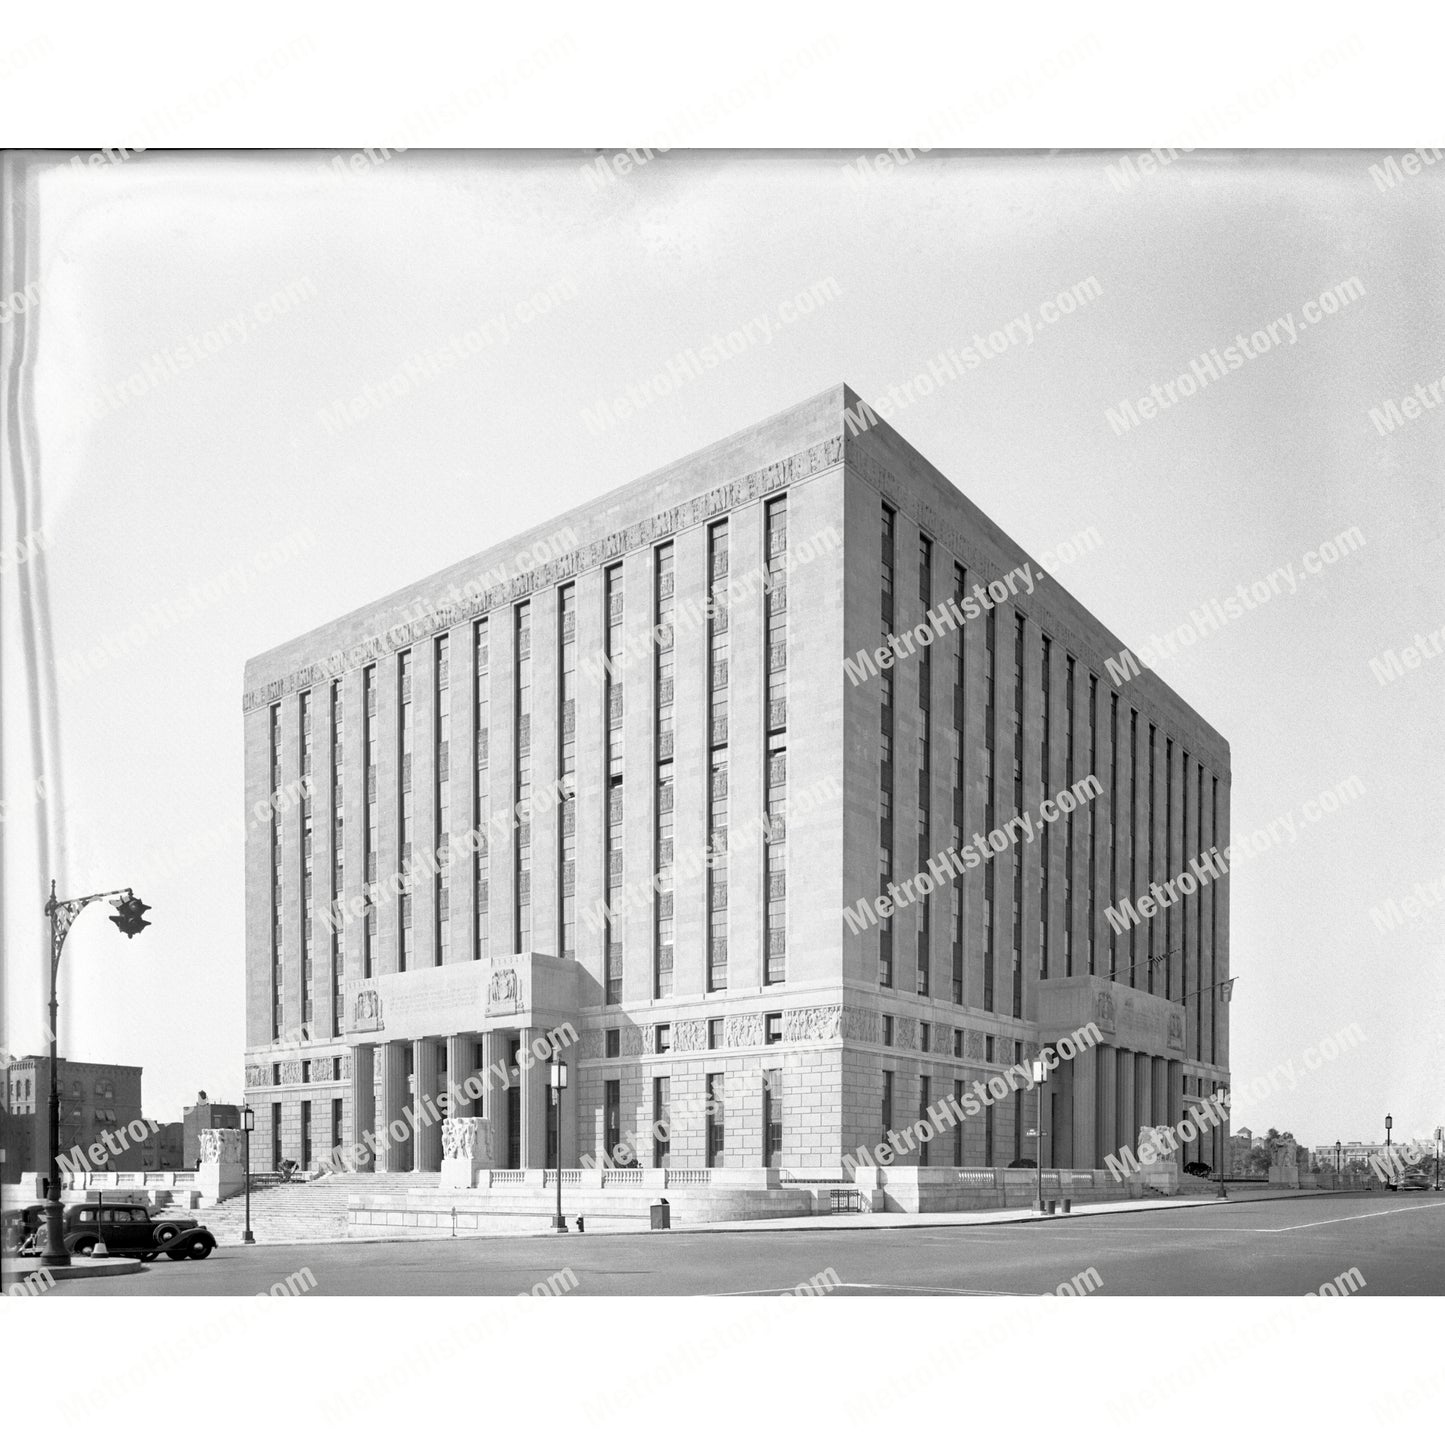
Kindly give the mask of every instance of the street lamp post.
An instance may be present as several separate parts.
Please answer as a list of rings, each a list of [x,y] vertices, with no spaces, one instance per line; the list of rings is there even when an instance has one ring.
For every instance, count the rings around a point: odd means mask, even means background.
[[[64,1245],[60,1176],[60,1100],[58,1070],[58,971],[62,949],[70,928],[83,909],[92,902],[103,900],[113,903],[117,911],[110,918],[127,937],[133,937],[151,924],[142,916],[149,908],[128,889],[94,894],[71,900],[57,900],[54,878],[45,908],[50,925],[49,1057],[50,1083],[48,1106],[48,1144],[49,1164],[46,1197],[46,1243],[41,1262],[43,1266],[70,1265],[70,1257]]]
[[[242,1243],[251,1244],[255,1243],[250,1222],[250,1165],[249,1161],[251,1133],[254,1127],[254,1110],[249,1106],[244,1106],[240,1112],[241,1125],[243,1133],[243,1172],[244,1176],[245,1216]]]
[[[1386,1136],[1386,1145],[1387,1153],[1391,1146],[1391,1133],[1393,1125],[1392,1115],[1388,1114],[1385,1117]]]
[[[1336,1182],[1335,1186],[1338,1190],[1342,1182],[1342,1144],[1340,1140],[1337,1140],[1336,1147]]]
[[[1041,1057],[1032,1061],[1032,1075],[1037,1097],[1036,1162],[1036,1209],[1041,1216],[1044,1212],[1044,1205],[1042,1189],[1042,1142],[1044,1135],[1042,1127],[1043,1097],[1043,1085],[1048,1073]]]
[[[567,1226],[562,1208],[562,1096],[567,1086],[567,1063],[555,1055],[549,1069],[556,1131],[556,1212],[552,1223],[557,1233],[567,1233]]]
[[[1437,1126],[1435,1133],[1435,1142],[1436,1146],[1435,1153],[1435,1191],[1439,1193],[1441,1188],[1440,1175],[1442,1142],[1445,1142],[1445,1126]]]

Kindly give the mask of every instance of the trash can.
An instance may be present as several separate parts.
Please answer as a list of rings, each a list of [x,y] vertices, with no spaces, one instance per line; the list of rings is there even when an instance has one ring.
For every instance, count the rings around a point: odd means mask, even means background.
[[[652,1230],[661,1230],[670,1229],[670,1204],[664,1199],[650,1206],[650,1226]]]
[[[1062,1213],[1066,1215],[1071,1213],[1071,1198],[1064,1198],[1062,1202]]]
[[[1052,1216],[1056,1214],[1057,1205],[1057,1201],[1051,1199],[1046,1202],[1046,1211],[1048,1215]]]

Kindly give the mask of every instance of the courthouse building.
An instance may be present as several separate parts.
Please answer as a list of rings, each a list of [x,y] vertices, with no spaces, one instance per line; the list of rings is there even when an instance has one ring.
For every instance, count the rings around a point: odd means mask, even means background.
[[[1104,910],[1178,874],[1229,834],[1229,745],[1150,671],[1126,680],[1105,666],[1124,646],[900,436],[840,386],[512,539],[486,541],[477,555],[250,661],[245,679],[247,1101],[256,1109],[258,1167],[378,1140],[375,1169],[436,1171],[443,1155],[439,1111],[424,1104],[481,1071],[495,1085],[475,1102],[457,1088],[444,1108],[478,1117],[495,1168],[618,1158],[633,1141],[644,1166],[839,1173],[843,1160],[1081,1029],[1101,1040],[1052,1072],[1041,1098],[1045,1165],[1095,1167],[1146,1124],[1174,1123],[1228,1077],[1228,876],[1116,934]],[[1007,1095],[901,1155],[901,1166],[1002,1165],[1037,1154],[1038,1093]],[[571,1083],[556,1118],[542,1065],[548,1038],[564,1041]],[[1220,1129],[1188,1145],[1186,1156],[1223,1164],[1226,1138]]]

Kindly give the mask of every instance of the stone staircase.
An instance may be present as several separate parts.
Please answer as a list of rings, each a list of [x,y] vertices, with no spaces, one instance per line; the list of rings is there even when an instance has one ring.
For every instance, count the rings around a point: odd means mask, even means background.
[[[347,1237],[347,1202],[350,1195],[393,1194],[410,1190],[436,1190],[440,1176],[436,1173],[344,1173],[324,1176],[316,1181],[283,1183],[274,1175],[253,1176],[250,1198],[251,1229],[257,1243],[300,1242]],[[245,1197],[242,1193],[210,1207],[193,1210],[170,1208],[158,1212],[160,1216],[188,1216],[213,1233],[219,1245],[240,1245],[245,1225]]]

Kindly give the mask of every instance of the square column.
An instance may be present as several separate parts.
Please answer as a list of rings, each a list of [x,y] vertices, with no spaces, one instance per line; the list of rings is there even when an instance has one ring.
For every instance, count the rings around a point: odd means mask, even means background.
[[[1087,1167],[1102,1168],[1104,1158],[1115,1153],[1117,1146],[1117,1100],[1118,1064],[1116,1047],[1107,1045],[1097,1045],[1094,1051],[1097,1057],[1098,1080],[1096,1098],[1096,1132],[1094,1153]]]
[[[1151,1056],[1136,1052],[1133,1056],[1134,1064],[1134,1132],[1127,1142],[1131,1148],[1137,1146],[1138,1130],[1154,1124],[1152,1083],[1153,1075]]]
[[[400,1172],[405,1170],[406,1135],[400,1142],[391,1136],[389,1130],[398,1120],[406,1128],[404,1109],[407,1102],[407,1079],[405,1063],[405,1045],[398,1041],[376,1046],[380,1057],[381,1117],[377,1122],[377,1172]]]
[[[1045,1118],[1048,1131],[1048,1150],[1044,1158],[1044,1168],[1073,1168],[1074,1106],[1074,1077],[1078,1061],[1069,1061],[1060,1065],[1046,1093],[1047,1102]]]
[[[1167,1120],[1169,1124],[1176,1126],[1184,1121],[1183,1084],[1183,1063],[1178,1061],[1168,1060],[1165,1063],[1165,1078],[1164,1085],[1167,1102]],[[1181,1162],[1200,1158],[1198,1142],[1185,1146]]]
[[[1073,1094],[1072,1135],[1069,1165],[1076,1169],[1094,1168],[1096,1153],[1096,1134],[1097,1090],[1099,1061],[1096,1056],[1096,1050],[1088,1050],[1071,1062]]]
[[[518,1053],[519,1085],[522,1091],[520,1105],[521,1165],[522,1169],[540,1169],[545,1167],[546,1145],[547,1061],[538,1059],[531,1046],[543,1036],[541,1030],[530,1028],[521,1030],[521,1041]]]
[[[1164,1126],[1177,1125],[1181,1117],[1174,1109],[1168,1088],[1169,1061],[1157,1056],[1152,1058],[1152,1077],[1151,1086],[1155,1124]],[[1182,1074],[1181,1076],[1181,1100],[1182,1098]]]
[[[414,1168],[419,1171],[439,1172],[441,1165],[442,1152],[440,1119],[434,1114],[427,1101],[435,1097],[437,1070],[437,1048],[434,1040],[424,1038],[413,1040],[413,1106],[417,1122],[414,1144]]]
[[[474,1116],[485,1119],[484,1131],[488,1158],[495,1161],[506,1157],[499,1152],[503,1143],[497,1121],[504,1113],[504,1085],[495,1074],[495,1035],[489,1031],[475,1036],[480,1048],[480,1071],[484,1088],[482,1096],[472,1104]]]
[[[446,1038],[446,1084],[449,1101],[448,1106],[448,1117],[476,1117],[481,1113],[480,1101],[468,1098],[462,1088],[464,1081],[473,1074],[473,1036],[469,1034],[455,1034]]]
[[[375,1130],[375,1050],[373,1046],[351,1046],[351,1086],[352,1092],[351,1131],[348,1143],[351,1147],[355,1171],[360,1172],[371,1172],[376,1164],[371,1146],[366,1137]]]
[[[1137,1140],[1137,1131],[1135,1125],[1135,1066],[1136,1056],[1133,1051],[1118,1049],[1116,1062],[1117,1094],[1116,1129],[1116,1149],[1134,1148]]]

